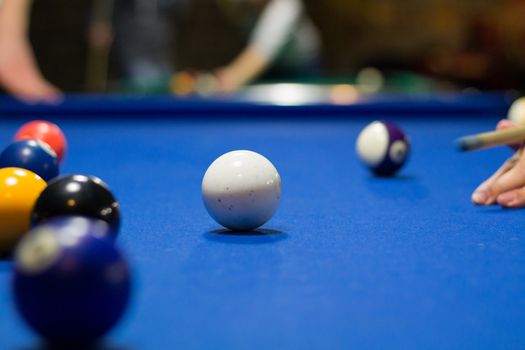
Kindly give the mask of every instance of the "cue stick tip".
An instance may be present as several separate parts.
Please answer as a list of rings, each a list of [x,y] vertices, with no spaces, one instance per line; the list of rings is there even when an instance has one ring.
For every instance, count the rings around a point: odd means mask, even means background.
[[[462,152],[467,151],[474,150],[479,148],[483,145],[482,144],[478,138],[474,136],[467,136],[459,138],[455,141],[455,145],[457,150]]]

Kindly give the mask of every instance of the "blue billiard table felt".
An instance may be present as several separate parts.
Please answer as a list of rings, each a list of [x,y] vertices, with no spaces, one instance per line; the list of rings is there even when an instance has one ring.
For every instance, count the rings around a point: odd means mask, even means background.
[[[396,178],[374,178],[358,161],[354,150],[356,137],[371,118],[249,119],[139,118],[129,120],[76,118],[56,119],[69,139],[69,151],[61,173],[96,174],[109,184],[122,206],[123,223],[118,242],[129,259],[134,275],[133,299],[126,317],[105,341],[109,348],[128,349],[449,349],[519,349],[525,346],[525,241],[523,225],[525,211],[474,207],[470,201],[471,191],[512,153],[504,148],[458,154],[452,145],[456,137],[492,129],[498,117],[466,118],[456,114],[440,118],[387,116],[383,117],[399,124],[410,136],[412,147],[410,159]],[[283,181],[282,203],[277,213],[260,231],[233,235],[223,230],[208,215],[201,201],[200,183],[207,166],[221,154],[234,149],[251,149],[268,157],[278,169]],[[38,348],[38,338],[23,324],[14,307],[10,290],[10,261],[0,262],[0,349]],[[5,145],[22,121],[12,119],[0,123],[0,142]]]

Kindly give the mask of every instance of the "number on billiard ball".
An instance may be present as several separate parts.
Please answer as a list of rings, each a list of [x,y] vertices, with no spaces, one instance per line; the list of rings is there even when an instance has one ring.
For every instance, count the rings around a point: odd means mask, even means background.
[[[120,209],[117,201],[107,185],[97,177],[81,175],[67,175],[52,180],[40,195],[35,204],[32,215],[32,224],[36,225],[56,216],[72,215],[76,215],[103,220],[108,223],[116,236],[118,232],[120,224]]]
[[[392,123],[384,121],[374,121],[363,129],[359,135],[357,140],[356,147],[357,154],[361,161],[377,175],[384,176],[389,176],[395,174],[405,163],[410,150],[410,143],[404,132],[397,126]]]
[[[34,228],[22,239],[15,252],[15,259],[13,289],[15,303],[19,312],[28,325],[51,344],[70,345],[68,349],[78,348],[72,344],[88,344],[96,340],[108,331],[119,321],[127,306],[130,294],[130,275],[127,263],[109,236],[111,229],[104,221],[71,216],[70,217],[54,218],[45,223]]]

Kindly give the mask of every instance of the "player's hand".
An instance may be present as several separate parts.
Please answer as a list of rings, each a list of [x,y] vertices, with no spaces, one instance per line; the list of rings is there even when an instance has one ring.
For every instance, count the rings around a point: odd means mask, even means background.
[[[23,100],[30,103],[39,102],[58,102],[61,98],[61,92],[55,87],[43,78],[38,68],[31,48],[26,38],[0,32],[0,85],[10,93]]]
[[[243,85],[243,81],[235,72],[235,70],[225,67],[215,71],[215,75],[218,81],[218,88],[219,92],[224,93],[231,93],[235,92],[240,89]]]
[[[476,189],[472,195],[472,201],[478,205],[492,205],[497,203],[503,207],[514,208],[525,207],[525,154],[523,145],[510,145],[517,152],[510,158],[490,177],[486,180]],[[498,123],[497,130],[511,128],[517,125],[508,120],[503,120]]]
[[[170,88],[172,93],[179,96],[197,95],[198,96],[210,96],[221,92],[219,88],[219,81],[216,75],[212,73],[203,71],[198,71],[189,69],[187,70],[180,71],[174,74],[170,82]]]

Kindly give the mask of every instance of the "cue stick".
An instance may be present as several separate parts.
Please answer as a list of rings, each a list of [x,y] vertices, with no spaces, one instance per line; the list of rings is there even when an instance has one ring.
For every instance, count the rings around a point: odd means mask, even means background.
[[[456,140],[456,145],[459,151],[468,151],[505,145],[516,143],[522,143],[525,139],[525,126],[518,126],[513,128],[465,136]]]

